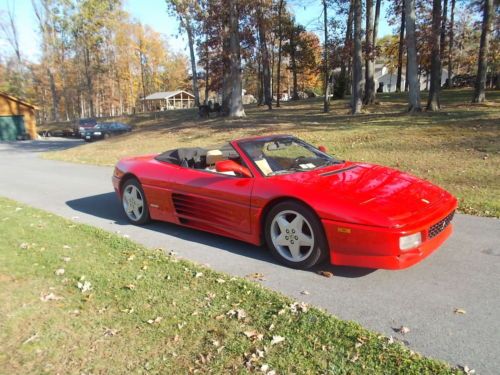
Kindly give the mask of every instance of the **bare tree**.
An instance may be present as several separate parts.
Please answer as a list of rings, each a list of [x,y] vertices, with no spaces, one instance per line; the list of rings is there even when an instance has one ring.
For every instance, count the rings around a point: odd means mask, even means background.
[[[453,59],[454,37],[454,20],[455,6],[456,0],[451,0],[450,21],[449,29],[448,60],[448,71],[447,86],[451,88],[452,86],[452,79]]]
[[[415,0],[405,0],[405,13],[407,51],[407,81],[409,85],[409,112],[416,112],[421,111],[420,98],[420,86],[418,78],[417,51],[416,47],[415,24],[416,19],[415,10]]]
[[[269,53],[267,45],[267,33],[266,20],[264,19],[263,8],[263,4],[262,0],[257,7],[257,18],[259,39],[261,59],[262,59],[262,76],[263,90],[264,104],[269,108],[267,109],[272,109],[271,80],[270,65]]]
[[[366,0],[366,28],[365,51],[366,60],[365,63],[365,87],[364,104],[367,105],[374,103],[375,98],[374,65],[374,48],[373,39],[374,17],[373,0]]]
[[[480,103],[485,101],[485,93],[487,70],[487,59],[489,51],[489,42],[491,34],[492,21],[493,17],[493,0],[484,0],[483,9],[483,17],[482,28],[478,61],[478,67],[475,85],[474,95],[472,101],[475,103]]]
[[[328,8],[326,0],[322,0],[323,5],[324,27],[324,55],[323,60],[324,68],[323,66],[324,84],[324,95],[323,112],[329,112],[330,87],[329,69],[328,52],[328,21],[327,10]]]
[[[405,30],[405,1],[407,0],[402,0],[401,17],[400,33],[399,38],[398,60],[397,77],[396,88],[396,92],[400,92],[403,91],[402,84],[402,78],[403,58],[404,52]]]
[[[432,111],[436,111],[440,109],[440,104],[439,95],[441,83],[441,64],[440,41],[441,17],[441,0],[433,0],[432,21],[432,25],[431,46],[432,50],[431,57],[431,69],[430,86],[427,106],[427,110]]]
[[[353,59],[352,90],[352,101],[351,105],[352,114],[360,114],[362,107],[362,89],[361,85],[362,77],[362,69],[361,32],[362,5],[360,0],[354,0],[354,40]]]
[[[245,113],[242,101],[242,86],[241,63],[240,49],[239,26],[239,17],[238,2],[234,1],[229,1],[229,53],[230,71],[232,86],[229,107],[229,117],[245,117]]]
[[[440,49],[441,59],[443,58],[445,53],[446,35],[447,22],[448,4],[448,0],[443,0],[443,4],[442,17],[441,23],[440,44]],[[442,74],[442,63],[441,61],[440,68],[440,84],[441,86]]]
[[[195,98],[195,105],[200,106],[199,89],[197,78],[197,68],[196,57],[194,49],[195,41],[195,29],[193,24],[198,8],[198,3],[194,0],[166,0],[167,4],[172,14],[176,15],[178,18],[182,28],[185,30],[188,37],[188,43],[190,55],[193,94]]]
[[[277,96],[276,94],[277,99],[276,106],[280,108],[281,90],[281,70],[282,52],[283,32],[282,19],[282,15],[284,3],[284,0],[279,0],[278,13],[278,55],[277,78]]]
[[[8,3],[7,16],[5,22],[0,22],[0,28],[7,42],[13,50],[16,56],[17,62],[19,65],[22,63],[18,32],[17,26],[15,20],[15,8]]]

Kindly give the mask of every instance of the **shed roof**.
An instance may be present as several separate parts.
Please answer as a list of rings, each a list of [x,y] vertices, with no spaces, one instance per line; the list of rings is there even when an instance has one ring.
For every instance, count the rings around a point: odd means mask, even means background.
[[[177,91],[157,92],[149,95],[144,98],[143,100],[151,100],[168,99],[181,93],[187,94],[189,96],[193,98],[194,98],[194,95],[190,93],[183,90],[175,90]]]
[[[38,107],[21,99],[10,95],[4,92],[1,92],[0,90],[0,96],[1,96],[10,100],[31,108],[34,109],[38,109]]]

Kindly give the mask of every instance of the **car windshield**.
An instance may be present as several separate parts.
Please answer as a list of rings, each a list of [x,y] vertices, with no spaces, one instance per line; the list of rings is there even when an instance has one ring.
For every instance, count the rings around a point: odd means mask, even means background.
[[[306,171],[334,164],[340,163],[340,161],[322,152],[305,142],[293,137],[280,137],[272,139],[264,139],[245,141],[240,142],[240,145],[248,156],[265,176]]]

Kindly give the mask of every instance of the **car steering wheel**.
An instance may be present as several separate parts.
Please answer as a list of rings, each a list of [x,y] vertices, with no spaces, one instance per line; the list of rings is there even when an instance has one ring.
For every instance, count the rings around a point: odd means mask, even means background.
[[[295,158],[293,162],[292,167],[296,167],[302,162],[300,161],[307,158],[304,156],[300,156],[296,158]]]

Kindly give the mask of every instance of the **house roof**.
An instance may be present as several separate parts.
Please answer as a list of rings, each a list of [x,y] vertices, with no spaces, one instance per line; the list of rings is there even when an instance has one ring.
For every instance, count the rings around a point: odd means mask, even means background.
[[[143,99],[141,100],[151,100],[168,99],[181,93],[186,94],[194,99],[194,95],[190,93],[183,90],[175,90],[177,91],[158,92],[151,94],[147,96]]]
[[[2,96],[12,101],[14,101],[25,106],[29,107],[33,109],[38,109],[38,107],[21,99],[10,95],[4,92],[1,92],[0,90],[0,96]]]

